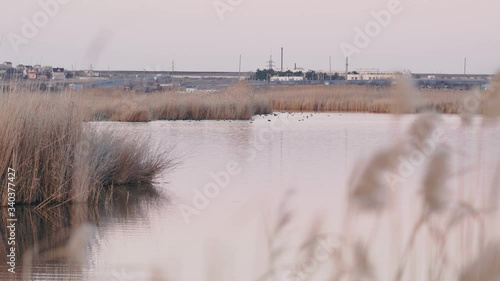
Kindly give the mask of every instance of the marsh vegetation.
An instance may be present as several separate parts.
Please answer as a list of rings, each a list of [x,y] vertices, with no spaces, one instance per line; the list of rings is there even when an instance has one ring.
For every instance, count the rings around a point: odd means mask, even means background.
[[[16,170],[16,204],[33,204],[41,208],[66,203],[83,202],[95,204],[102,199],[103,192],[113,186],[141,184],[152,184],[158,174],[173,167],[174,160],[169,157],[169,150],[157,150],[149,144],[147,138],[128,137],[114,133],[111,128],[100,129],[85,121],[90,120],[92,113],[77,103],[74,96],[65,94],[49,95],[22,93],[13,93],[0,96],[0,126],[2,130],[0,137],[0,169],[2,173],[0,180],[1,186],[8,186],[7,170],[11,168]],[[7,189],[0,189],[1,206],[7,206]]]
[[[431,281],[454,280],[464,281],[497,280],[500,276],[500,249],[498,233],[499,168],[489,164],[499,156],[495,146],[497,122],[500,115],[500,93],[497,86],[482,92],[445,92],[419,91],[404,85],[389,89],[317,87],[272,88],[262,92],[238,84],[224,93],[166,93],[146,94],[100,91],[50,95],[15,93],[0,97],[0,123],[5,133],[0,136],[0,168],[17,167],[20,203],[35,204],[39,209],[70,202],[87,202],[97,206],[101,203],[112,202],[115,186],[130,185],[147,189],[161,173],[169,170],[175,163],[166,150],[155,150],[151,143],[138,138],[138,133],[129,135],[96,125],[98,120],[126,121],[230,119],[259,119],[254,123],[242,122],[202,136],[212,138],[200,153],[206,153],[201,163],[190,163],[184,177],[192,180],[180,184],[189,188],[198,184],[199,166],[215,166],[234,156],[224,158],[224,153],[233,153],[240,159],[242,151],[252,145],[251,139],[261,131],[252,131],[255,125],[266,126],[269,120],[286,116],[256,118],[255,114],[277,111],[344,111],[388,113],[387,120],[391,120],[382,146],[373,145],[367,155],[357,161],[349,161],[347,151],[350,143],[361,143],[350,148],[350,153],[379,140],[380,131],[359,134],[361,123],[354,123],[356,118],[375,118],[371,115],[358,115],[346,121],[337,115],[331,123],[311,123],[320,133],[299,122],[293,123],[297,131],[284,129],[274,142],[266,143],[247,173],[249,188],[298,185],[302,192],[288,192],[280,202],[272,201],[273,212],[265,213],[264,228],[250,228],[257,236],[238,236],[237,231],[227,231],[228,237],[219,238],[221,244],[203,260],[204,266],[195,265],[192,256],[185,255],[190,268],[205,270],[205,280],[232,280],[225,275],[237,251],[229,246],[231,238],[243,245],[250,240],[265,251],[259,252],[244,248],[243,254],[255,254],[249,271],[235,272],[243,276],[238,280],[427,280]],[[94,239],[86,224],[94,221],[96,213],[86,205],[72,205],[52,215],[63,220],[62,242],[45,244],[45,249],[36,248],[41,236],[33,225],[20,229],[34,239],[23,241],[22,249],[40,262],[45,258],[54,263],[62,255],[83,268],[87,263],[82,248],[76,247]],[[178,225],[180,236],[165,233],[162,227],[156,230],[161,238],[148,244],[133,237],[131,244],[149,245],[152,257],[147,264],[136,265],[146,280],[172,280],[175,272],[162,271],[169,251],[184,253],[191,245],[161,248],[168,239],[194,237],[206,239],[209,229],[218,235],[227,230],[212,222],[208,213],[200,217],[199,228]],[[317,205],[322,197],[327,206],[338,204],[343,208],[338,213],[318,215],[293,200],[303,202],[314,192],[319,193],[309,207]],[[205,124],[196,123],[179,141],[195,146]],[[346,179],[315,178],[341,170],[348,163],[351,170]],[[246,223],[251,214],[263,212],[259,202],[235,217]],[[187,122],[166,122],[169,133],[190,128]],[[165,208],[154,222],[172,224],[176,219],[165,220],[173,208]],[[30,223],[32,214],[20,212],[20,219]],[[411,163],[411,175],[404,174],[403,162]],[[319,256],[317,250],[326,240],[329,248]],[[332,191],[334,195],[313,189],[316,184]],[[57,236],[58,227],[45,229],[47,235]],[[211,122],[212,128],[221,128],[229,123]],[[262,163],[273,163],[279,166],[262,169]],[[401,124],[403,135],[393,134]],[[129,201],[128,193],[116,200]],[[397,123],[408,117],[413,119],[408,123]],[[228,208],[215,199],[213,205]],[[345,144],[335,142],[344,135]],[[228,224],[226,214],[218,218]],[[194,247],[192,254],[199,254],[200,248]],[[451,139],[435,138],[455,134]],[[261,195],[268,196],[271,191],[265,190]],[[309,121],[317,117],[308,113]],[[457,113],[453,117],[442,113]],[[279,158],[272,151],[280,151]],[[473,178],[464,179],[471,172]],[[32,276],[29,268],[25,276]],[[418,165],[412,162],[418,156]],[[278,180],[268,175],[278,175]]]

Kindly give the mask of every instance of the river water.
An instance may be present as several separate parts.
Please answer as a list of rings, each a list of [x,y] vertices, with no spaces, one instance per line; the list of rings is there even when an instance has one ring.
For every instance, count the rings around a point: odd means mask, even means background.
[[[95,126],[109,126],[125,135],[150,137],[152,145],[171,150],[179,163],[175,170],[160,177],[154,191],[119,190],[108,204],[93,208],[77,205],[55,208],[46,213],[27,208],[19,208],[17,236],[21,250],[15,274],[8,273],[4,262],[0,266],[0,280],[22,280],[23,275],[31,280],[330,280],[336,268],[353,268],[355,263],[340,264],[335,258],[341,253],[349,260],[355,260],[348,250],[353,245],[363,245],[369,269],[356,280],[392,280],[420,210],[422,196],[420,187],[426,162],[392,188],[391,199],[386,211],[371,213],[347,212],[347,188],[353,177],[359,176],[374,153],[395,144],[408,141],[408,129],[418,116],[399,117],[381,114],[315,113],[279,113],[266,116],[257,116],[251,121],[166,121],[136,124],[122,123],[101,123]],[[483,126],[481,119],[475,119],[472,126],[460,127],[459,116],[444,116],[440,125],[446,150],[452,155],[450,172],[447,176],[450,193],[447,197],[452,201],[465,200],[478,207],[490,206],[490,189],[497,180],[500,132],[495,125]],[[479,247],[499,235],[498,212],[491,211],[484,215],[485,231],[480,233],[477,221],[470,219],[445,235],[451,242],[446,245],[451,260],[438,280],[455,280],[457,274],[477,253]],[[422,229],[409,256],[403,280],[427,280],[439,272],[439,244],[432,234],[432,226]],[[439,228],[447,222],[448,213],[435,215],[429,225]],[[301,245],[311,237],[314,251],[306,253]],[[36,255],[29,255],[35,246],[39,250]],[[87,241],[90,245],[79,247],[81,240]],[[344,275],[340,280],[354,280]],[[68,260],[76,260],[78,265],[71,264]],[[80,249],[88,250],[86,255]]]

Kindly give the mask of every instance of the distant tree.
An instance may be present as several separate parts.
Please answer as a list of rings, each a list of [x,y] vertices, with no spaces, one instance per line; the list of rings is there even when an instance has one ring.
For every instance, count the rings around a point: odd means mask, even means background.
[[[333,74],[331,79],[334,80],[345,80],[345,79],[344,75],[340,75],[340,74],[336,72],[336,73]]]
[[[268,70],[263,70],[257,69],[255,76],[255,79],[261,81],[266,81],[268,76]]]
[[[305,75],[306,79],[309,80],[315,80],[316,78],[316,72],[314,71],[308,71]]]
[[[12,79],[15,79],[17,74],[17,70],[14,68],[9,68],[6,70],[5,77],[8,80]]]

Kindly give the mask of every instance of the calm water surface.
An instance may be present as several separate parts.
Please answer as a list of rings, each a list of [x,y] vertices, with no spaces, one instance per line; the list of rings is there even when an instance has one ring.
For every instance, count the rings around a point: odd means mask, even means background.
[[[351,175],[360,174],[363,165],[376,151],[407,139],[407,131],[415,116],[396,117],[388,115],[324,113],[320,114],[281,113],[269,116],[256,116],[254,121],[153,122],[146,124],[104,123],[98,126],[111,126],[122,133],[150,137],[153,144],[168,149],[173,147],[173,154],[180,158],[181,165],[174,171],[161,177],[156,192],[119,191],[114,201],[108,205],[91,208],[78,205],[55,209],[47,213],[25,208],[18,208],[19,220],[17,234],[22,250],[29,250],[37,245],[43,254],[32,259],[31,280],[255,280],[269,270],[269,234],[276,226],[283,208],[292,212],[292,218],[285,231],[273,240],[271,248],[280,246],[283,250],[283,260],[292,262],[297,258],[292,252],[316,222],[321,221],[321,232],[336,237],[345,230],[346,190]],[[478,119],[470,128],[456,128],[459,118],[447,115],[443,122],[445,141],[453,155],[450,185],[454,191],[450,196],[464,196],[479,204],[488,198],[483,188],[492,184],[498,167],[500,132],[494,127],[481,130]],[[359,216],[349,231],[349,235],[371,243],[371,255],[378,280],[390,280],[402,249],[417,215],[420,177],[425,166],[398,185],[393,194],[395,199],[388,213],[377,219],[376,215]],[[84,268],[68,265],[66,257],[56,258],[59,249],[75,243],[70,233],[87,223],[95,226]],[[420,240],[422,250],[415,253],[408,266],[413,280],[423,280],[429,262],[426,258],[436,247],[425,237]],[[312,280],[325,280],[333,261],[323,261],[311,273]],[[7,269],[2,262],[0,280],[22,279],[21,264],[15,276],[6,273]],[[301,280],[286,276],[286,265],[277,265],[278,269],[274,280]],[[490,234],[500,233],[493,214],[487,228]],[[474,242],[465,245],[457,242],[463,252],[474,253]],[[458,256],[455,267],[460,268],[467,260]],[[465,231],[461,234],[472,239],[476,234]],[[280,209],[283,198],[288,198],[284,207]]]

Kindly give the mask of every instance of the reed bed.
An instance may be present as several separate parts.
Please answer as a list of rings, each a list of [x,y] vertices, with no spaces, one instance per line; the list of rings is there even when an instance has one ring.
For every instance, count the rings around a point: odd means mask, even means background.
[[[390,87],[374,87],[351,85],[337,85],[331,86],[321,85],[277,86],[255,89],[244,83],[239,83],[219,92],[213,93],[200,92],[186,93],[171,91],[149,94],[118,90],[89,89],[77,94],[78,98],[78,104],[94,113],[91,117],[93,121],[140,122],[147,122],[157,120],[249,120],[255,115],[276,112],[357,112],[380,113],[402,113],[409,114],[427,111],[431,111],[448,114],[456,114],[460,113],[462,102],[469,92],[463,91],[439,90],[416,90],[403,83]],[[416,102],[413,108],[401,108],[398,99],[399,93],[407,92],[411,89],[410,95]],[[477,113],[482,113],[486,111],[486,104],[485,109]]]
[[[261,91],[269,96],[270,101],[273,111],[290,112],[288,111],[311,112],[358,112],[381,113],[393,113],[392,109],[397,105],[397,101],[396,97],[403,91],[400,86],[378,88],[365,86],[351,85],[336,85],[332,86],[322,85],[316,86],[304,86],[274,87]],[[464,95],[464,91],[428,90],[413,90],[413,95],[420,96],[422,100],[419,105],[409,110],[405,110],[405,113],[415,113],[427,109],[431,109],[437,112],[446,113],[458,113],[459,106]]]
[[[182,93],[171,91],[160,93],[147,94],[135,93],[117,90],[106,91],[93,89],[79,94],[79,104],[93,112],[92,118],[97,121],[104,120],[122,122],[146,122],[154,120],[248,120],[257,114],[267,114],[272,112],[267,98],[261,95],[255,95],[247,84],[236,84],[219,93],[206,93],[202,92]]]
[[[142,140],[122,137],[110,130],[98,130],[84,121],[91,119],[92,113],[78,104],[76,96],[64,94],[50,95],[19,93],[13,93],[0,96],[0,127],[2,131],[0,138],[0,170],[2,174],[0,185],[5,187],[9,184],[7,175],[9,168],[16,170],[16,204],[34,204],[41,208],[61,203],[80,202],[96,203],[101,199],[100,195],[111,186],[152,183],[159,174],[172,167],[173,161],[168,156],[168,151],[158,151],[151,148],[146,139]],[[7,187],[0,190],[0,205],[6,206],[8,202]]]

